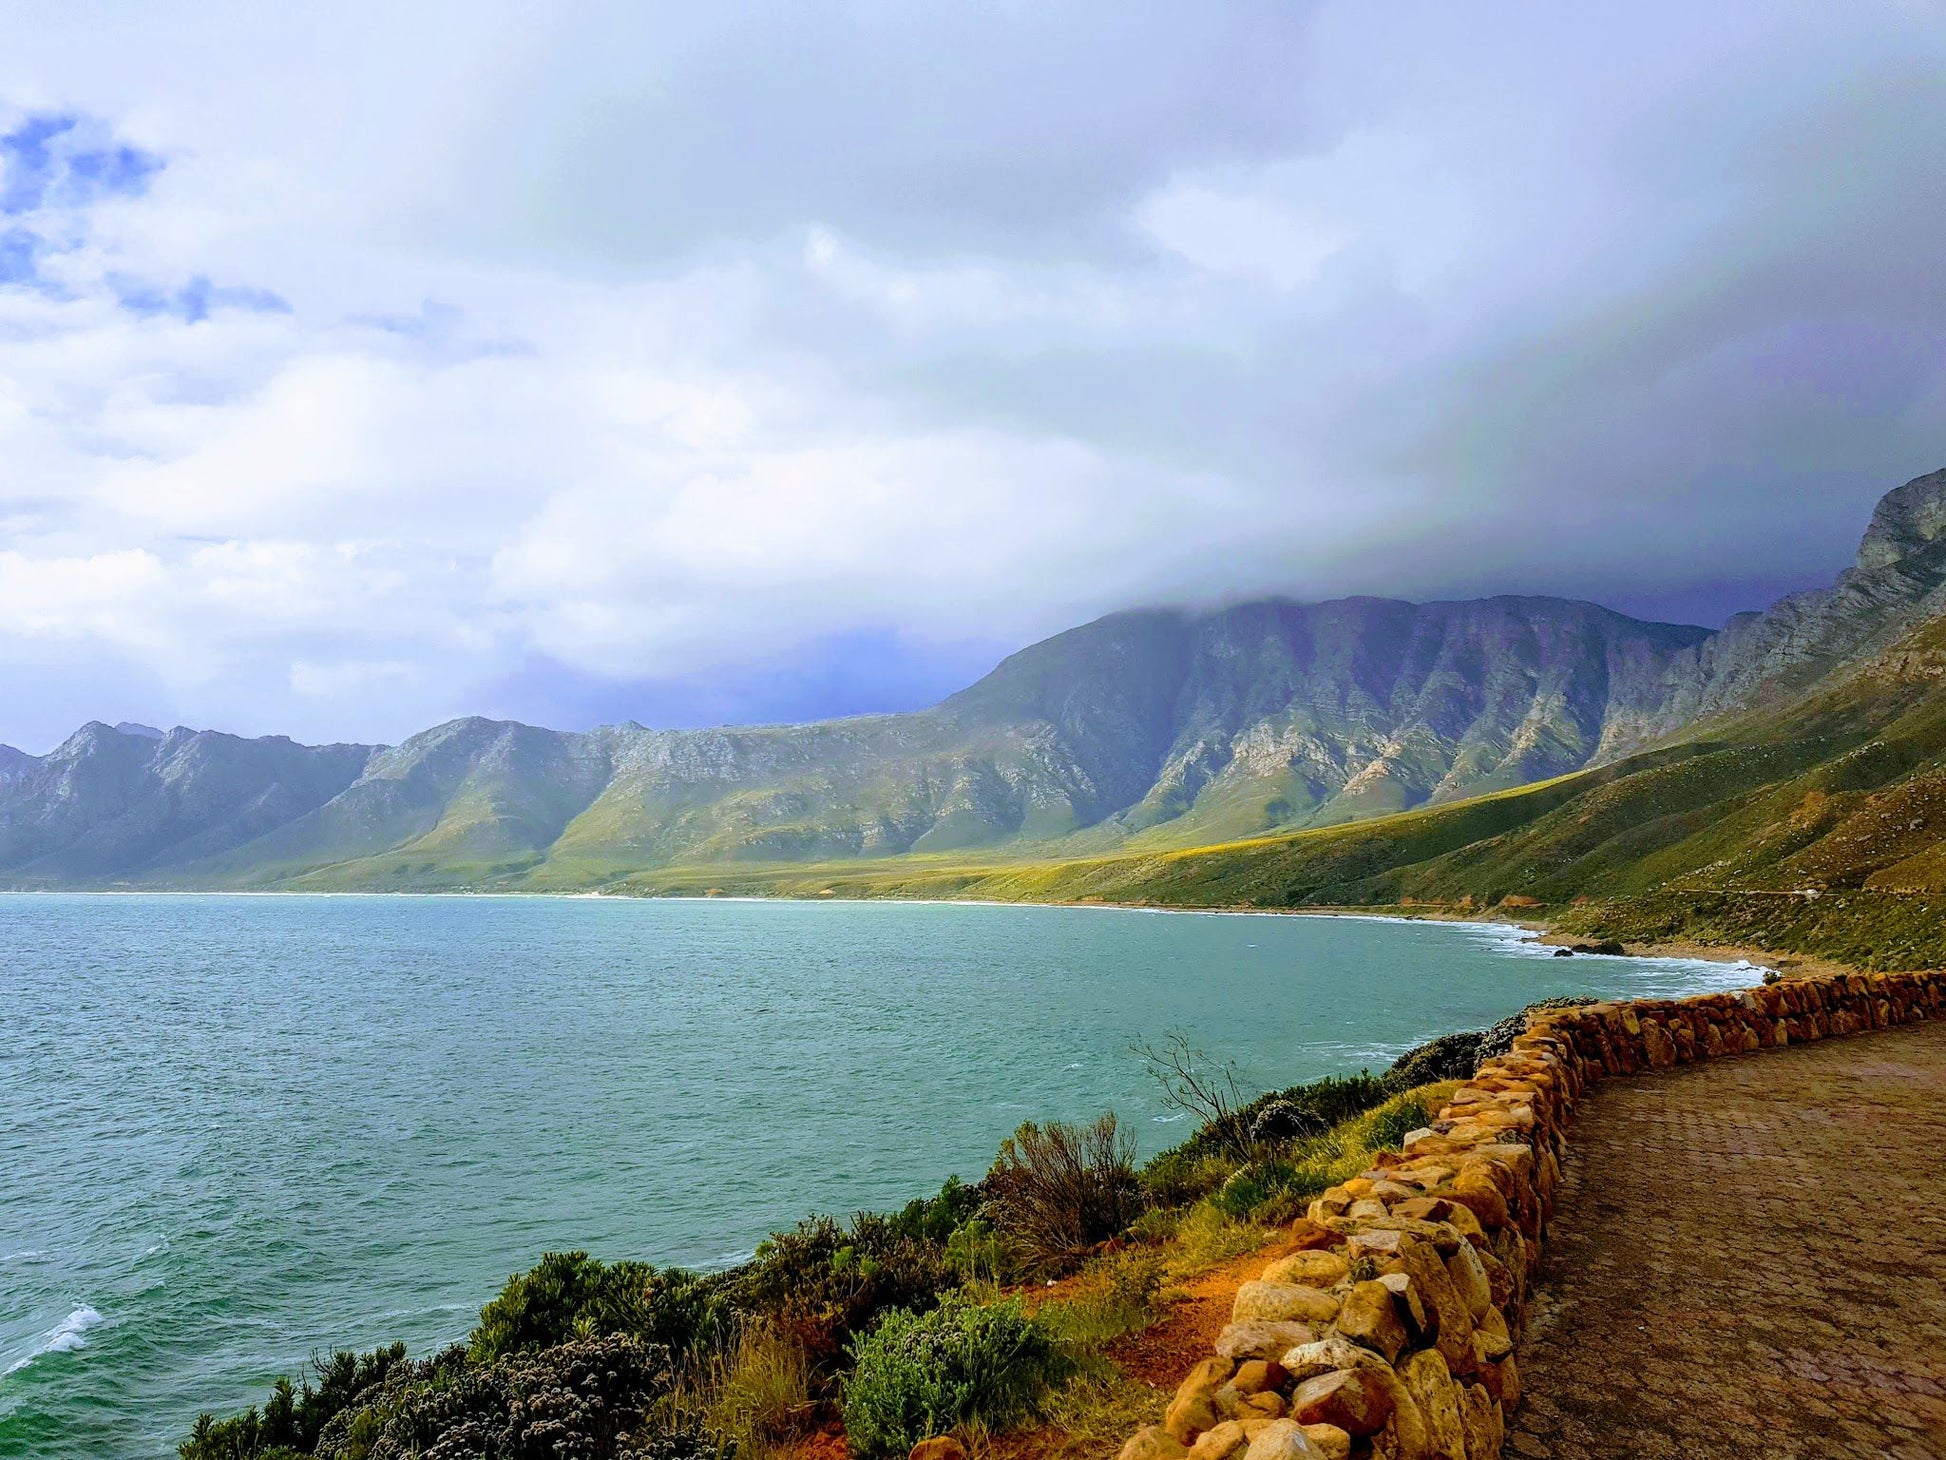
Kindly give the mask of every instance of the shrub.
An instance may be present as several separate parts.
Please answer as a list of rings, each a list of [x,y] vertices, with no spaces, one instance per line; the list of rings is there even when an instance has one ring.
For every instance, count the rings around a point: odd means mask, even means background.
[[[281,1460],[282,1456],[312,1453],[329,1421],[395,1372],[406,1367],[404,1343],[397,1343],[362,1354],[338,1350],[327,1359],[314,1361],[315,1387],[307,1378],[300,1389],[280,1376],[261,1412],[255,1408],[220,1421],[207,1413],[199,1416],[189,1439],[177,1447],[181,1460]]]
[[[946,1245],[958,1229],[975,1217],[986,1195],[981,1186],[967,1186],[956,1176],[948,1176],[937,1197],[915,1199],[889,1219],[891,1228],[897,1235],[928,1243]]]
[[[1141,1186],[1133,1171],[1134,1143],[1121,1134],[1112,1112],[1085,1128],[1054,1121],[1044,1127],[1027,1121],[1003,1144],[987,1178],[988,1206],[1001,1232],[1016,1243],[1030,1271],[1056,1271],[1072,1265],[1093,1246],[1122,1232],[1140,1213],[1144,1205]]]
[[[327,1425],[316,1451],[321,1460],[473,1460],[633,1460],[659,1445],[665,1455],[700,1454],[704,1443],[697,1436],[648,1431],[648,1412],[673,1386],[667,1354],[629,1335],[611,1335],[510,1354],[482,1367],[467,1363],[460,1349],[424,1365],[402,1365]]]
[[[746,1312],[765,1315],[804,1349],[815,1375],[833,1373],[852,1338],[867,1329],[879,1314],[891,1308],[927,1309],[958,1280],[943,1247],[902,1233],[895,1219],[862,1212],[845,1228],[830,1217],[815,1217],[768,1239],[736,1277],[736,1298]]]
[[[485,1306],[467,1345],[471,1361],[483,1365],[518,1351],[550,1347],[573,1339],[625,1333],[667,1351],[682,1362],[693,1363],[726,1342],[733,1312],[718,1283],[677,1268],[659,1270],[646,1263],[629,1261],[606,1264],[579,1251],[547,1254],[530,1272],[510,1278],[500,1294]]]
[[[853,1346],[853,1370],[844,1387],[843,1410],[847,1439],[860,1460],[905,1456],[918,1441],[972,1424],[1000,1430],[1034,1413],[1051,1386],[1063,1379],[1069,1367],[1054,1343],[1015,1302],[982,1307],[955,1294],[924,1315],[891,1311],[870,1335]]]
[[[1186,1207],[1217,1190],[1237,1165],[1234,1157],[1197,1150],[1192,1141],[1157,1154],[1142,1168],[1140,1179],[1149,1202],[1154,1206],[1173,1208]]]
[[[1487,1037],[1487,1031],[1468,1031],[1444,1035],[1414,1048],[1398,1059],[1381,1078],[1387,1089],[1394,1093],[1406,1091],[1438,1080],[1470,1078],[1478,1065],[1481,1048]]]
[[[1112,1339],[1145,1328],[1156,1319],[1156,1304],[1163,1280],[1163,1260],[1152,1252],[1130,1249],[1104,1256],[1087,1265],[1070,1295],[1044,1303],[1035,1314],[1037,1324],[1060,1344],[1070,1356],[1097,1354]]]

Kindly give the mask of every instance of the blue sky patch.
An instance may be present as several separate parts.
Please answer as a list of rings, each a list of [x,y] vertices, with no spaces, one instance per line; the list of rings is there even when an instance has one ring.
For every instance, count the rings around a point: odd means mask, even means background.
[[[113,197],[140,197],[166,163],[160,155],[106,137],[103,125],[79,114],[33,113],[0,138],[0,167],[4,167],[4,182],[0,184],[0,214],[17,216],[50,207],[84,208]]]
[[[108,282],[121,306],[143,317],[167,315],[191,324],[201,322],[217,310],[234,309],[266,313],[292,313],[289,302],[272,291],[235,286],[217,286],[206,276],[197,276],[175,289],[125,275],[110,275]]]

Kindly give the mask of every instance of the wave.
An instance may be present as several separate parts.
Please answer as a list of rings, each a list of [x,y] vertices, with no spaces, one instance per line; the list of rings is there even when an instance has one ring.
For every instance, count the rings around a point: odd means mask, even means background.
[[[85,1347],[87,1330],[105,1321],[102,1314],[90,1305],[79,1305],[61,1322],[44,1334],[40,1343],[32,1352],[10,1365],[3,1373],[10,1375],[26,1367],[47,1354],[69,1352]]]
[[[0,1264],[35,1261],[41,1258],[44,1254],[41,1249],[26,1249],[17,1251],[0,1254]]]

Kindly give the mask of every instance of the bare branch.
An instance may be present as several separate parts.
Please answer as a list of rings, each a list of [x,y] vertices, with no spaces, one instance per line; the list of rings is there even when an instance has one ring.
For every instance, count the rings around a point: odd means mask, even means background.
[[[1162,1094],[1164,1104],[1194,1116],[1222,1147],[1247,1160],[1252,1154],[1251,1138],[1240,1113],[1249,1102],[1234,1064],[1214,1065],[1205,1051],[1194,1047],[1185,1032],[1173,1031],[1165,1035],[1160,1048],[1145,1040],[1134,1041],[1129,1047],[1143,1062]]]

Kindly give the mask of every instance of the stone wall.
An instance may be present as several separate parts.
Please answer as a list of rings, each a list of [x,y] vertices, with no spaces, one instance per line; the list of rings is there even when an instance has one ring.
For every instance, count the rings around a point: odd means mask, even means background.
[[[1537,1013],[1507,1054],[1486,1061],[1432,1122],[1358,1178],[1324,1192],[1293,1227],[1289,1251],[1238,1291],[1232,1322],[1173,1397],[1163,1423],[1137,1432],[1122,1449],[1122,1460],[1486,1460],[1500,1455],[1507,1413],[1520,1403],[1520,1381],[1513,1348],[1525,1321],[1573,1108],[1584,1091],[1604,1078],[1946,1015],[1946,972],[1810,977],[1681,1000],[1600,1004]]]

